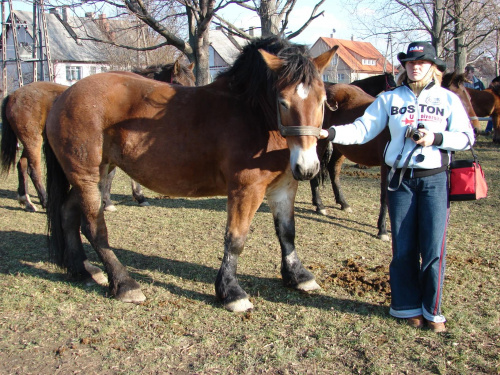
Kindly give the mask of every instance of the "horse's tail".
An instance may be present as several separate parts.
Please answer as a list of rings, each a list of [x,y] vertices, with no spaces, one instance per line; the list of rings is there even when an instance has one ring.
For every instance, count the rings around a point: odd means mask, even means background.
[[[9,98],[9,95],[3,99],[1,112],[2,126],[2,136],[0,148],[1,157],[2,173],[9,173],[10,168],[14,166],[16,159],[18,140],[16,135],[12,129],[6,115],[6,109]]]
[[[321,184],[324,184],[329,175],[328,168],[328,164],[331,158],[333,151],[333,147],[332,142],[328,142],[328,145],[320,161],[320,170],[318,174],[319,180]]]
[[[62,227],[62,216],[61,212],[62,206],[69,194],[70,185],[63,170],[56,157],[47,139],[46,138],[43,147],[45,158],[47,171],[46,176],[47,198],[47,220],[48,228],[49,256],[51,261],[64,268],[65,250],[64,239]]]

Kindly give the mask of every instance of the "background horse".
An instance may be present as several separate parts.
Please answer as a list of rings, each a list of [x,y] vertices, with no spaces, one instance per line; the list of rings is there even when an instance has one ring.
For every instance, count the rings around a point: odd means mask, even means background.
[[[359,87],[364,91],[372,96],[376,96],[380,93],[384,91],[388,91],[397,86],[393,74],[385,72],[387,73],[379,75],[369,77],[364,79],[356,80],[349,84]]]
[[[109,246],[100,189],[108,169],[118,166],[134,179],[151,189],[170,196],[198,197],[227,195],[227,222],[222,263],[215,282],[216,295],[230,311],[243,311],[253,307],[236,278],[237,262],[243,249],[252,218],[266,196],[282,251],[281,272],[285,285],[306,291],[319,288],[312,275],[300,262],[295,247],[294,201],[299,180],[311,179],[319,169],[316,146],[323,119],[325,95],[321,74],[335,53],[336,47],[311,60],[307,48],[274,37],[254,41],[246,46],[231,68],[222,74],[211,84],[201,87],[184,87],[112,73],[104,73],[84,78],[63,93],[54,104],[47,121],[45,147],[47,167],[50,249],[54,260],[75,276],[88,277],[96,271],[85,268],[86,257],[79,232],[82,215],[89,241],[103,263],[108,275],[110,291],[119,300],[138,303],[146,299],[138,283],[132,279]]]
[[[55,83],[39,81],[31,83],[18,89],[4,99],[2,106],[2,139],[0,149],[3,172],[8,172],[15,162],[17,153],[18,141],[23,145],[23,150],[17,166],[19,182],[18,191],[18,199],[20,203],[25,205],[25,210],[35,212],[37,207],[31,202],[28,191],[28,175],[31,179],[37,192],[42,207],[46,207],[46,193],[42,182],[41,159],[41,151],[43,140],[43,133],[47,117],[54,100],[69,87]],[[194,86],[195,78],[192,70],[194,65],[184,66],[177,61],[174,63],[151,66],[145,69],[135,69],[134,71],[138,74],[155,79],[188,86]],[[116,210],[110,199],[110,189],[115,170],[109,175],[104,192],[103,199],[105,203],[106,210],[112,211]],[[147,205],[141,186],[131,179],[133,196],[140,205]]]
[[[468,88],[466,89],[470,96],[473,108],[477,116],[482,117],[491,117],[493,122],[493,127],[494,131],[493,138],[493,142],[500,143],[500,77],[496,77],[486,90],[477,90]]]
[[[463,85],[466,81],[465,74],[458,74],[455,72],[451,72],[444,75],[443,76],[442,82],[441,86],[455,93],[460,99],[468,115],[472,125],[476,134],[480,131],[480,124],[476,113],[473,106],[470,95],[467,88]]]
[[[326,164],[326,169],[322,158],[322,171],[327,170],[330,177],[336,202],[341,205],[341,209],[348,212],[352,211],[343,194],[340,183],[341,167],[346,157],[353,162],[369,166],[381,166],[380,197],[380,209],[377,224],[378,231],[377,238],[389,241],[386,223],[387,213],[386,197],[387,183],[387,170],[383,156],[386,145],[390,138],[390,131],[386,128],[374,139],[362,145],[333,145],[332,155]],[[327,92],[327,100],[330,106],[339,108],[335,111],[327,111],[325,115],[324,128],[334,125],[341,125],[350,123],[363,114],[365,110],[374,99],[373,97],[353,89],[352,85],[338,84],[331,84],[326,86]],[[472,108],[472,104],[463,84],[463,79],[453,72],[443,75],[443,87],[455,92],[459,97],[470,118],[474,118],[475,114]],[[326,215],[326,210],[319,194],[319,180],[315,181],[314,190],[312,180],[311,181],[313,205],[315,205],[318,213]],[[326,147],[321,140],[318,146],[318,152],[320,156]],[[322,178],[321,174],[316,178]]]

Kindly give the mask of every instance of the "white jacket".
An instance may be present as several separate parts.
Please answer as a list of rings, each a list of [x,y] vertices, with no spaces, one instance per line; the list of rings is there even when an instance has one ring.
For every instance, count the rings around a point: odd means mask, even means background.
[[[432,82],[423,89],[418,98],[408,86],[404,85],[398,87],[391,91],[383,93],[367,108],[363,116],[357,119],[351,124],[334,127],[335,131],[334,143],[347,145],[365,143],[374,138],[388,125],[392,137],[385,149],[385,163],[391,168],[402,149],[402,157],[396,168],[402,168],[408,156],[416,144],[413,140],[405,137],[405,132],[408,124],[415,128],[419,124],[423,124],[425,128],[435,133],[443,133],[443,142],[438,146],[418,147],[408,164],[408,168],[434,169],[448,164],[450,159],[450,151],[456,151],[468,149],[467,141],[474,142],[474,133],[468,116],[458,96]],[[425,157],[423,161],[417,162],[416,157],[422,153]],[[446,150],[444,156],[441,150]]]

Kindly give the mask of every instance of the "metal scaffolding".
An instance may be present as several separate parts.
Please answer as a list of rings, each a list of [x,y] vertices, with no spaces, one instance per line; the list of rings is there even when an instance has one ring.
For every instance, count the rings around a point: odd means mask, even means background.
[[[8,71],[7,66],[10,64],[16,64],[17,78],[19,87],[24,86],[23,67],[30,63],[32,67],[33,81],[44,80],[46,79],[44,72],[47,71],[49,81],[54,81],[54,74],[50,51],[46,17],[43,0],[35,0],[33,3],[33,14],[31,58],[21,56],[18,38],[18,31],[19,27],[16,17],[12,14],[13,10],[12,0],[1,0],[2,44],[1,62],[2,68],[2,86],[3,96],[8,95]],[[14,54],[14,58],[7,56],[7,28],[9,25],[12,32]],[[8,10],[10,15],[9,22],[5,19],[5,3],[8,2]]]

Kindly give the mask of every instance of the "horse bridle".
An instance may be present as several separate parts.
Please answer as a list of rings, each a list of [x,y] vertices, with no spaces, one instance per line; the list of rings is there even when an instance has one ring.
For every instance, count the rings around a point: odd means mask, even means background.
[[[318,128],[311,126],[301,125],[303,126],[285,126],[282,124],[279,106],[279,102],[277,99],[277,106],[276,108],[277,112],[277,116],[278,128],[280,133],[283,137],[292,136],[313,136],[319,139],[322,128]],[[322,124],[324,117],[324,104],[322,107]]]

